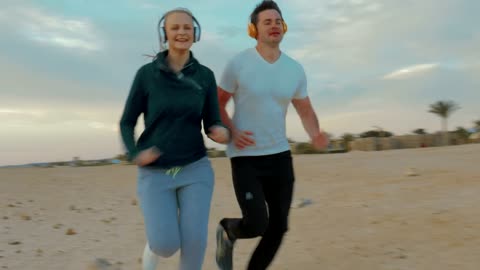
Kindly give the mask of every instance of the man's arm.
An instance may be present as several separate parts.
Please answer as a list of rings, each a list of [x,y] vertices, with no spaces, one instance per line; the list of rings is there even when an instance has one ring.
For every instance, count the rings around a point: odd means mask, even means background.
[[[325,134],[320,129],[319,122],[310,100],[309,97],[299,99],[293,99],[292,103],[301,119],[304,128],[307,133],[311,139],[313,144],[316,148],[321,149],[325,148],[328,144],[328,140]]]
[[[218,85],[217,89],[217,92],[219,107],[220,116],[223,123],[225,125],[233,132],[234,129],[232,121],[226,110],[226,106],[228,102],[233,95],[233,94],[226,91],[220,87]]]
[[[255,140],[251,136],[254,134],[250,131],[243,131],[237,130],[232,121],[226,110],[226,106],[228,102],[233,95],[233,94],[226,91],[220,87],[217,87],[217,91],[219,102],[219,106],[220,116],[223,123],[225,125],[230,129],[232,135],[231,137],[234,143],[235,147],[239,149],[243,149],[248,146],[255,145]]]
[[[298,114],[301,119],[304,128],[308,135],[312,139],[320,133],[319,121],[313,108],[309,97],[301,99],[292,99],[292,103]]]

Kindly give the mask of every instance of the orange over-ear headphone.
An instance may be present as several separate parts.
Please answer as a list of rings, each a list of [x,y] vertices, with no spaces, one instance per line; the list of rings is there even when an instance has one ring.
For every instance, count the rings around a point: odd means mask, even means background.
[[[252,23],[250,23],[249,22],[247,32],[248,30],[248,35],[253,38],[256,39],[257,35],[257,31],[256,26]],[[287,32],[288,28],[287,24],[282,20],[283,29],[284,35]]]

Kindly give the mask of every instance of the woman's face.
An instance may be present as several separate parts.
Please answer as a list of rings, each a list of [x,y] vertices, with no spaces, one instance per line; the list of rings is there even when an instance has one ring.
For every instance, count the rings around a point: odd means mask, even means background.
[[[165,22],[165,28],[169,50],[175,50],[184,51],[190,49],[193,43],[194,39],[194,31],[193,20],[191,16],[183,12],[173,12],[166,17]]]

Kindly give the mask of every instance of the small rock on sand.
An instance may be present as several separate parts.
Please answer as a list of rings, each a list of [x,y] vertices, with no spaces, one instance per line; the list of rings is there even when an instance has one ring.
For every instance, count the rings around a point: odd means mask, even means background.
[[[417,169],[414,168],[410,168],[405,171],[405,175],[409,177],[418,176],[419,174],[417,170]]]

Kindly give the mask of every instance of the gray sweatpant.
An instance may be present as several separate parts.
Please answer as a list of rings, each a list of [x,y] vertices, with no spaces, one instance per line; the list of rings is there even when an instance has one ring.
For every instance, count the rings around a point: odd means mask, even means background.
[[[156,254],[163,257],[170,257],[179,249],[181,250],[180,259],[180,270],[201,270],[203,264],[207,242],[209,214],[214,182],[214,174],[209,158],[205,157],[185,166],[175,175],[167,174],[166,170],[139,167],[138,175],[137,192],[144,219],[147,240],[151,250]]]

